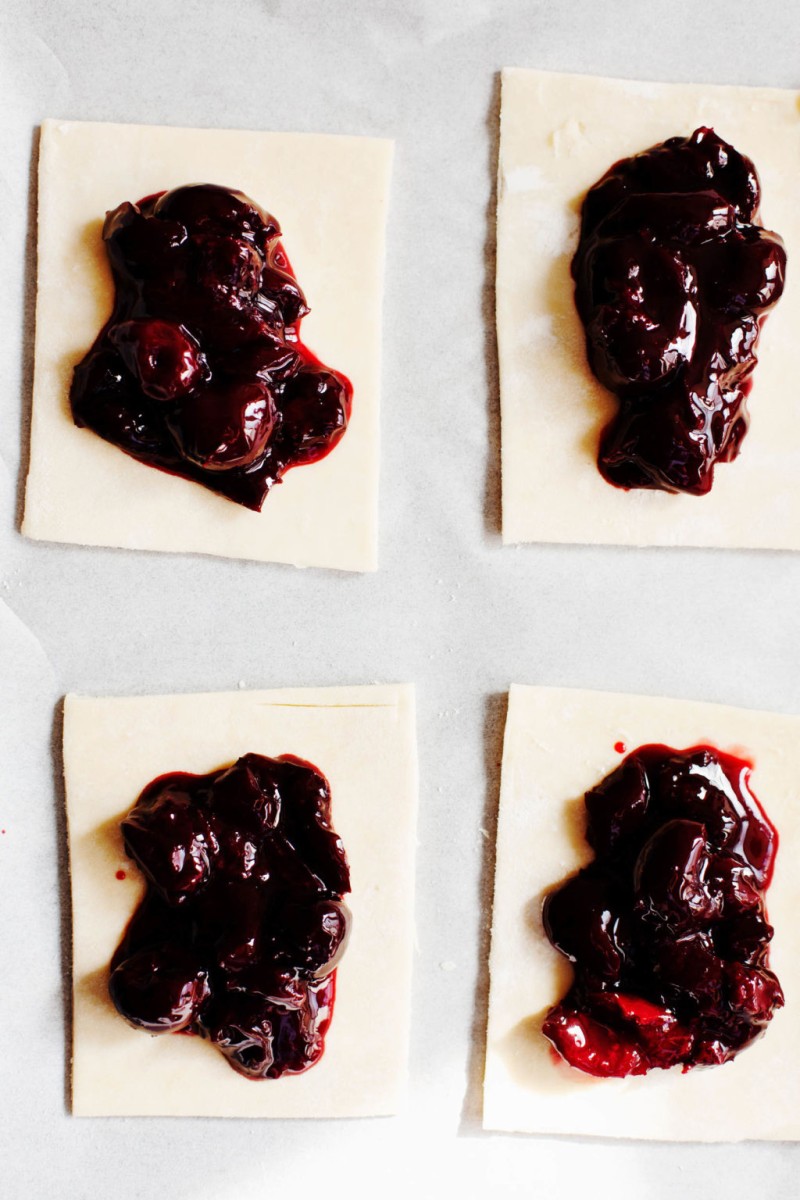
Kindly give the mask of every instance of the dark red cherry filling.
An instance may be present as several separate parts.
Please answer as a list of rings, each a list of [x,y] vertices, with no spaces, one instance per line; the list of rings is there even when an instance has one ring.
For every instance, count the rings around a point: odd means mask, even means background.
[[[736,458],[749,423],[747,404],[761,323],[783,291],[786,257],[782,240],[759,224],[760,187],[754,164],[706,127],[685,138],[675,138],[615,164],[589,191],[583,204],[580,242],[572,263],[576,305],[585,327],[588,359],[596,378],[619,397],[619,412],[602,434],[597,464],[606,481],[622,488],[651,488],[702,495],[711,489],[715,464]]]
[[[109,993],[118,1011],[133,1026],[153,1033],[179,1032],[203,1036],[221,1051],[235,1070],[251,1078],[271,1078],[304,1071],[320,1058],[333,1011],[336,969],[347,944],[351,916],[341,897],[350,890],[349,870],[342,842],[330,824],[330,789],[324,776],[310,764],[290,756],[273,759],[249,753],[230,766],[201,776],[178,773],[162,776],[147,786],[122,824],[124,845],[147,879],[147,891],[112,959]]]
[[[309,310],[282,245],[278,223],[245,195],[212,184],[186,186],[120,206],[107,215],[103,232],[116,290],[113,313],[88,354],[75,369],[70,396],[74,420],[143,462],[197,482],[249,508],[259,510],[269,489],[289,468],[319,460],[335,446],[347,429],[353,393],[348,379],[320,363],[300,340],[300,323]]]
[[[774,932],[767,921],[764,896],[772,874],[778,838],[749,787],[750,764],[705,745],[681,752],[659,745],[645,745],[627,756],[620,766],[586,795],[587,837],[596,859],[545,897],[542,922],[550,942],[573,963],[574,980],[566,996],[546,1015],[542,1031],[567,1063],[595,1076],[640,1075],[654,1068],[718,1064],[728,1061],[760,1035],[784,1000],[780,984],[769,966],[769,945]]]

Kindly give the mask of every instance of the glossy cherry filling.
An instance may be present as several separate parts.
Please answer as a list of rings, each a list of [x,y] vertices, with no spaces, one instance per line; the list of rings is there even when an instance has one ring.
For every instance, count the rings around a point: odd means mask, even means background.
[[[260,510],[268,490],[293,466],[311,463],[329,454],[345,432],[351,411],[352,389],[348,379],[322,364],[300,341],[300,324],[309,309],[281,243],[279,223],[244,194],[208,183],[181,187],[120,206],[106,215],[103,233],[116,291],[112,316],[74,373],[70,396],[75,424],[87,427],[142,462],[195,481],[251,509]]]
[[[288,755],[275,759],[247,753],[232,766],[203,775],[171,773],[149,783],[121,825],[125,849],[144,874],[148,888],[112,959],[109,992],[116,1009],[132,1026],[154,1033],[175,1032],[196,1034],[208,1039],[238,1072],[255,1080],[305,1071],[320,1058],[333,1011],[336,969],[347,943],[351,916],[341,897],[350,890],[349,868],[342,842],[330,824],[330,785],[313,765]]]
[[[654,1068],[721,1064],[729,1060],[761,1034],[784,999],[779,980],[769,968],[769,946],[774,932],[767,920],[764,896],[770,880],[779,839],[749,787],[750,763],[703,745],[681,752],[658,744],[637,748],[585,798],[588,842],[596,854],[593,861],[545,897],[542,922],[550,942],[573,963],[574,980],[566,996],[547,1013],[542,1030],[568,1064],[595,1076],[640,1075]]]
[[[615,164],[589,191],[583,203],[579,246],[572,263],[577,309],[585,327],[588,358],[596,378],[619,397],[619,411],[601,435],[597,465],[607,482],[623,488],[650,488],[701,495],[711,490],[715,463],[734,460],[750,422],[747,407],[761,323],[783,292],[786,256],[782,239],[759,225],[760,184],[753,163],[707,128],[699,128],[689,137],[672,139]]]

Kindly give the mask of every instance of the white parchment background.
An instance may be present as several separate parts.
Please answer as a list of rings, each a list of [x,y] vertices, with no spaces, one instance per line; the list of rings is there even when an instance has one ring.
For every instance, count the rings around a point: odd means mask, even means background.
[[[485,995],[486,933],[504,693],[511,680],[663,694],[800,712],[797,604],[800,558],[780,554],[541,547],[502,550],[499,539],[498,406],[492,321],[492,213],[499,67],[513,65],[656,79],[799,86],[800,13],[785,0],[389,0],[104,0],[0,0],[0,380],[0,481],[3,491],[0,711],[0,967],[0,1191],[11,1200],[96,1197],[222,1200],[317,1193],[330,1197],[675,1197],[796,1197],[800,1147],[753,1145],[701,1148],[482,1135],[478,1110]],[[397,138],[387,262],[380,572],[366,578],[204,559],[28,544],[17,534],[29,406],[33,287],[31,172],[36,125],[48,117],[380,135]],[[410,1109],[403,1119],[352,1123],[72,1119],[65,1108],[64,875],[58,775],[58,697],[68,690],[110,694],[347,683],[409,679],[418,683],[422,779]]]

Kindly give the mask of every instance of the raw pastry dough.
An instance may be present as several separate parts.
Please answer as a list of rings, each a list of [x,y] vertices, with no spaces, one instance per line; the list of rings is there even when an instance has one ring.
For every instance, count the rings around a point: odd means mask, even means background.
[[[706,704],[636,696],[515,686],[511,689],[503,755],[490,966],[491,977],[484,1098],[484,1127],[497,1130],[675,1140],[800,1139],[800,878],[800,817],[796,800],[800,770],[800,718]],[[645,1077],[598,1080],[573,1069],[554,1057],[539,1028],[546,1010],[568,990],[570,966],[545,938],[539,917],[543,893],[593,857],[584,839],[583,793],[619,763],[618,739],[631,750],[646,742],[661,742],[682,749],[704,741],[754,760],[753,788],[778,830],[779,844],[774,878],[767,895],[767,913],[776,930],[770,961],[784,987],[786,1002],[762,1038],[727,1065],[709,1069],[654,1071]]]
[[[38,289],[31,452],[23,533],[37,539],[166,551],[193,551],[231,557],[369,571],[377,566],[378,416],[384,237],[393,143],[376,139],[47,121],[43,124],[39,169]],[[72,369],[93,343],[111,308],[113,289],[100,232],[104,212],[122,202],[189,182],[215,182],[243,190],[277,217],[284,232],[284,243],[313,312],[303,321],[303,340],[325,362],[349,376],[354,386],[353,415],[345,437],[326,460],[291,471],[266,499],[261,513],[252,513],[198,485],[138,463],[91,432],[74,426],[67,401]]]
[[[800,549],[800,413],[793,390],[797,352],[796,328],[800,320],[800,210],[789,165],[800,161],[800,126],[797,91],[643,83],[512,69],[503,72],[498,199],[497,310],[502,420],[503,540],[508,543],[543,542],[750,547]],[[675,135],[686,135],[706,123],[755,162],[762,184],[762,221],[785,238],[789,261],[785,294],[764,325],[750,403],[752,423],[738,460],[717,468],[712,492],[704,497],[616,489],[604,481],[595,465],[599,433],[616,409],[616,400],[593,376],[586,360],[584,333],[574,305],[569,265],[577,243],[580,204],[587,189],[617,160]]]
[[[403,1099],[406,1073],[413,932],[414,858],[417,784],[413,689],[404,685],[113,699],[68,696],[65,705],[64,753],[72,885],[74,1004],[72,1100],[75,1115],[185,1115],[271,1117],[325,1117],[382,1115],[396,1112]],[[323,1059],[305,1074],[257,1084],[236,1074],[210,1046],[198,1038],[164,1035],[153,1037],[128,1027],[112,1007],[106,989],[109,960],[144,888],[137,868],[125,859],[118,824],[146,782],[167,771],[206,772],[250,750],[269,755],[294,753],[317,764],[331,782],[334,822],[349,854],[353,889],[348,901],[354,916],[351,940],[337,975],[336,1005]]]

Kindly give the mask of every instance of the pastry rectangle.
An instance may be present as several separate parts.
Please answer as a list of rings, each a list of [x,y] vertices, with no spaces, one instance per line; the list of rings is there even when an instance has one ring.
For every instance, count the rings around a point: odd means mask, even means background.
[[[797,326],[800,321],[800,214],[789,164],[800,161],[799,93],[787,90],[647,83],[514,69],[503,71],[498,192],[497,269],[497,323],[501,387],[503,539],[506,543],[540,542],[747,547],[800,549],[800,413],[793,392]],[[583,328],[575,308],[570,263],[577,244],[581,200],[587,191],[615,162],[673,136],[686,135],[705,124],[754,161],[762,182],[762,221],[783,236],[788,255],[786,290],[763,327],[749,408],[753,420],[737,461],[718,466],[711,494],[700,497],[645,490],[624,491],[605,482],[595,465],[600,432],[616,410],[616,400],[594,377],[587,362]]]
[[[385,227],[393,143],[365,138],[46,121],[42,130],[39,166],[38,283],[31,447],[23,533],[48,541],[206,554],[362,571],[376,568],[381,320]],[[212,182],[244,191],[281,222],[285,246],[312,310],[303,323],[303,337],[320,357],[350,378],[354,388],[353,415],[341,443],[321,462],[291,470],[265,500],[261,513],[252,512],[193,483],[146,466],[72,421],[68,397],[73,368],[88,351],[111,311],[113,288],[100,231],[106,211],[152,193],[195,182]]]
[[[687,701],[574,690],[513,686],[510,695],[503,756],[490,965],[491,973],[484,1100],[484,1127],[495,1130],[685,1141],[800,1140],[800,885],[796,866],[800,858],[800,718]],[[618,740],[630,751],[645,743],[662,743],[681,750],[705,742],[754,761],[753,789],[779,834],[774,878],[765,898],[775,933],[770,964],[784,986],[786,1002],[762,1037],[726,1065],[687,1072],[654,1070],[644,1077],[594,1079],[557,1059],[540,1030],[544,1013],[566,993],[572,973],[567,962],[548,942],[541,924],[542,895],[593,857],[585,839],[583,795],[621,761]]]
[[[69,696],[65,702],[64,755],[72,887],[74,1003],[72,1098],[76,1115],[175,1115],[285,1117],[373,1116],[395,1113],[402,1104],[406,1080],[413,931],[414,862],[417,778],[413,688],[405,686],[375,686],[110,699]],[[113,1008],[107,992],[108,964],[144,888],[138,869],[125,858],[118,824],[147,782],[168,771],[206,773],[250,751],[273,757],[289,753],[312,761],[330,779],[333,821],[344,842],[351,865],[353,926],[350,941],[337,973],[337,1001],[322,1060],[304,1074],[256,1082],[236,1074],[202,1038],[165,1034],[155,1036],[130,1028]]]

